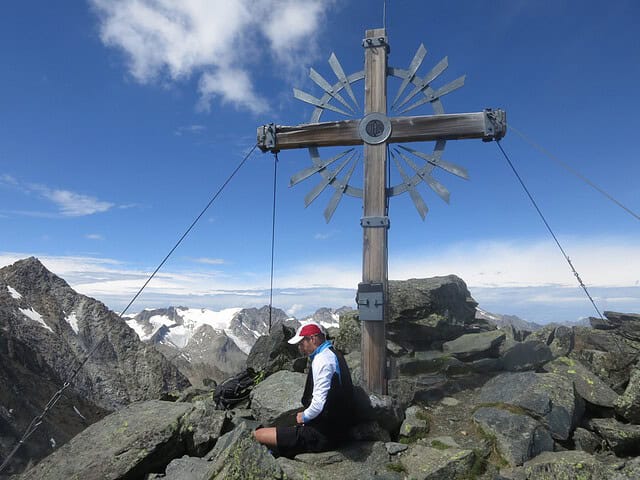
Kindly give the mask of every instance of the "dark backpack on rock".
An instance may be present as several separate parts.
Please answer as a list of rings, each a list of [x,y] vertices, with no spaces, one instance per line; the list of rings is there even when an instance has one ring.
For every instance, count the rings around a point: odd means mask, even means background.
[[[255,383],[256,375],[253,369],[249,368],[227,379],[215,387],[214,398],[216,403],[216,407],[220,409],[228,409],[232,408],[239,403],[249,398],[250,392]]]

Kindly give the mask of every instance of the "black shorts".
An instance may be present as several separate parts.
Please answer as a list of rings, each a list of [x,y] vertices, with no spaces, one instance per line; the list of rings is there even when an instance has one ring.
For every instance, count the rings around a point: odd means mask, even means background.
[[[300,453],[311,452],[320,452],[329,450],[333,447],[330,438],[311,425],[294,425],[296,426],[276,427],[276,437],[278,453],[283,456],[291,458]]]

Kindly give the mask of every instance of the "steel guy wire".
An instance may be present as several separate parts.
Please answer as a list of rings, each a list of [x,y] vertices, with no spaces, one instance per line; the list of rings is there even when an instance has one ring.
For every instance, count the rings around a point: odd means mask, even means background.
[[[70,386],[71,382],[78,374],[82,368],[105,340],[115,325],[115,321],[105,332],[98,342],[93,346],[84,359],[65,381],[62,386],[51,398],[40,415],[36,416],[29,425],[18,442],[7,457],[0,466],[0,473],[5,469],[22,444],[33,434],[42,422],[44,417],[48,412],[58,401],[66,389]],[[165,263],[194,227],[240,169],[244,165],[258,145],[256,143],[248,152],[240,163],[225,181],[175,244],[127,305],[118,316],[121,319],[126,312],[131,306]]]
[[[583,290],[597,313],[599,318],[603,320],[603,317],[573,264],[563,248],[537,204],[537,203],[530,192],[508,156],[504,150],[499,140],[496,142],[499,148],[526,194],[536,210],[561,252],[565,258],[580,286]]]
[[[561,166],[566,170],[578,178],[583,181],[614,203],[638,220],[640,220],[640,215],[639,215],[623,204],[602,188],[594,183],[585,176],[558,158],[550,152],[529,138],[523,133],[510,124],[509,129],[517,133],[521,138],[552,160]]]

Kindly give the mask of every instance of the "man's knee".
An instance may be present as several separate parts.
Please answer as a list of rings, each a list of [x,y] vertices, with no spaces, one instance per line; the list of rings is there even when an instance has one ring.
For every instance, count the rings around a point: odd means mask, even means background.
[[[276,428],[261,428],[254,431],[253,434],[255,440],[262,444],[273,447],[277,445]]]

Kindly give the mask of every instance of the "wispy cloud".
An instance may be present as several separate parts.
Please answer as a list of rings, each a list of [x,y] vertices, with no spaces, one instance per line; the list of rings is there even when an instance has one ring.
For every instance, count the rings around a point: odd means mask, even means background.
[[[97,241],[104,240],[104,236],[100,234],[97,234],[93,233],[91,234],[86,234],[85,237],[86,238],[90,240],[95,240]]]
[[[201,257],[193,260],[197,263],[198,263],[210,265],[221,265],[226,263],[224,259],[215,258],[211,258]]]
[[[552,285],[572,287],[578,284],[566,261],[552,240],[513,241],[509,240],[488,240],[480,242],[465,242],[432,252],[424,251],[414,251],[396,255],[390,266],[390,275],[394,278],[408,278],[427,275],[443,275],[454,273],[464,278],[467,284],[479,287],[534,287]],[[608,287],[634,285],[640,277],[640,243],[632,237],[615,237],[599,236],[587,238],[561,238],[560,240],[585,284],[592,286]]]
[[[194,125],[178,126],[174,132],[175,136],[181,136],[186,134],[190,134],[197,135],[203,133],[206,129],[205,125],[192,124]]]
[[[59,211],[63,216],[74,217],[90,215],[97,213],[105,212],[112,208],[115,204],[105,201],[101,201],[94,197],[73,192],[66,190],[52,190],[46,187],[37,186],[43,196],[51,201],[58,207]]]
[[[16,186],[18,185],[18,181],[12,176],[8,174],[4,174],[0,175],[0,184],[2,184],[6,186]]]
[[[328,232],[324,233],[316,233],[313,238],[316,240],[327,240],[334,236],[335,234],[335,232]]]
[[[265,0],[258,2],[251,0],[91,0],[99,19],[101,39],[105,45],[117,48],[126,54],[129,73],[140,83],[181,81],[193,76],[199,76],[200,107],[207,110],[215,97],[256,113],[263,112],[268,106],[267,100],[257,94],[249,69],[256,61],[256,45],[265,45],[260,54],[269,56],[286,71],[294,65],[302,65],[301,59],[313,54],[317,40],[322,32],[320,25],[327,9],[336,0]]]
[[[76,217],[85,216],[108,211],[116,205],[107,201],[100,200],[96,197],[63,189],[57,189],[41,184],[24,182],[12,176],[6,175],[0,175],[0,187],[11,188],[26,195],[35,195],[52,203],[57,208],[57,212],[21,210],[5,210],[5,212],[17,215],[50,218],[59,216],[68,217]]]

